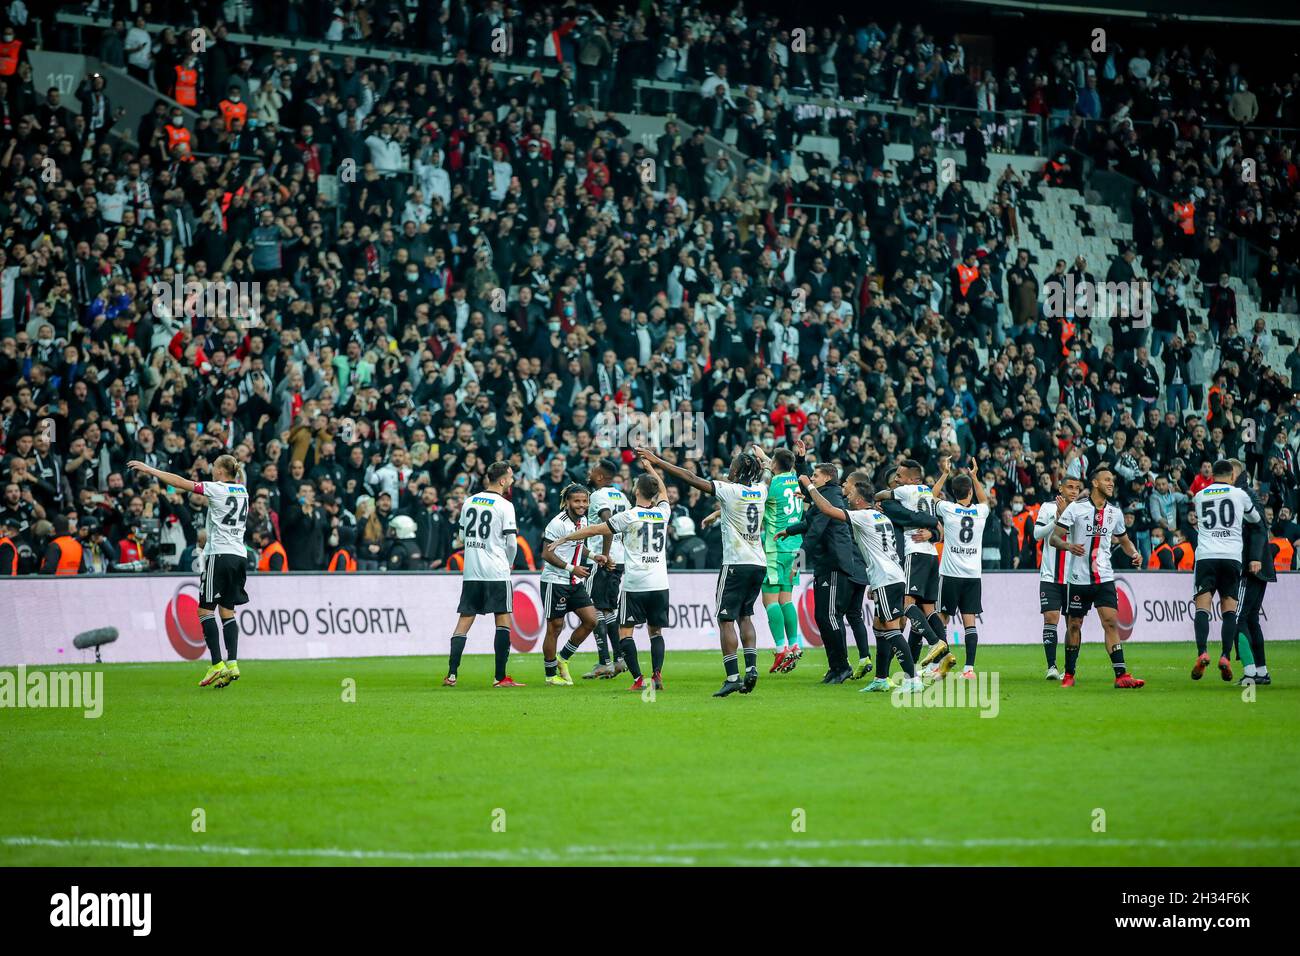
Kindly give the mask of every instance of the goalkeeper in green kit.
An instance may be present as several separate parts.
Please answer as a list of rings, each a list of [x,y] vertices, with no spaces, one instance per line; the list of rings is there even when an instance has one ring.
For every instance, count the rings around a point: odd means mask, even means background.
[[[762,592],[762,598],[774,642],[775,657],[769,673],[792,671],[803,653],[798,630],[797,612],[793,597],[799,574],[796,564],[802,544],[802,535],[777,539],[777,533],[803,519],[804,499],[794,468],[796,456],[787,448],[779,449],[769,458],[756,443],[750,449],[773,474],[769,484],[764,517],[764,542],[767,566]],[[719,511],[703,519],[705,527],[718,519]]]

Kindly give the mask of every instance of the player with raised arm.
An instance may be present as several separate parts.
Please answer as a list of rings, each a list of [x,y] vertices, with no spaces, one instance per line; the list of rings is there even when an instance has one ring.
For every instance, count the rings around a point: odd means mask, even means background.
[[[882,490],[876,496],[878,509],[901,531],[904,570],[907,577],[904,613],[911,626],[909,648],[914,659],[918,656],[922,640],[932,648],[920,664],[940,659],[948,649],[943,621],[936,608],[939,592],[938,552],[932,538],[937,536],[938,522],[932,488],[924,483],[924,471],[919,462],[908,458],[899,464],[890,479],[890,487]]]
[[[752,617],[766,574],[767,560],[762,537],[762,525],[770,472],[758,455],[742,451],[733,458],[726,482],[703,478],[689,470],[665,461],[648,449],[642,448],[637,453],[641,459],[696,488],[715,497],[722,511],[723,562],[717,584],[717,616],[726,679],[715,696],[724,697],[734,692],[751,693],[758,680],[756,634]],[[745,675],[742,682],[739,669],[738,644],[745,657]]]
[[[1242,575],[1244,523],[1257,523],[1262,519],[1250,494],[1234,485],[1235,474],[1231,460],[1218,460],[1212,467],[1213,481],[1193,497],[1191,506],[1198,518],[1198,537],[1194,567],[1194,630],[1198,656],[1191,673],[1192,680],[1200,680],[1210,661],[1208,651],[1211,605],[1214,596],[1218,594],[1222,616],[1219,670],[1223,681],[1232,681],[1231,654],[1237,635],[1237,613]],[[1251,561],[1259,561],[1259,553],[1250,556]]]
[[[780,448],[772,455],[770,467],[772,476],[768,486],[764,512],[764,550],[767,563],[762,592],[762,599],[775,646],[775,657],[768,673],[788,672],[794,669],[802,655],[797,612],[792,596],[800,575],[795,563],[802,546],[802,536],[777,537],[778,533],[801,519],[803,511],[803,499],[794,467],[796,458],[790,449]]]
[[[960,677],[973,679],[978,643],[977,616],[982,613],[982,545],[984,529],[989,513],[988,496],[978,476],[978,465],[972,458],[969,470],[953,475],[950,458],[941,460],[941,475],[934,489],[936,499],[940,498],[947,483],[953,500],[936,500],[936,512],[943,525],[944,548],[940,566],[941,613],[945,627],[952,616],[960,614],[964,637],[965,663]],[[943,678],[955,662],[955,656],[948,654],[935,666],[935,677]]]
[[[585,675],[583,679],[610,679],[628,669],[619,648],[617,617],[623,570],[624,552],[621,540],[611,534],[590,543],[587,549],[591,562],[592,571],[587,581],[597,618],[595,631],[599,663]],[[608,459],[601,459],[590,469],[588,478],[592,488],[589,498],[587,525],[607,523],[612,516],[627,510],[632,504],[622,490],[612,484],[618,472],[616,465]]]
[[[1082,481],[1068,471],[1060,483],[1060,494],[1052,501],[1044,503],[1037,514],[1033,533],[1036,540],[1043,542],[1040,566],[1040,612],[1043,618],[1042,637],[1047,666],[1046,680],[1060,680],[1060,673],[1057,667],[1058,633],[1060,616],[1066,605],[1068,552],[1052,546],[1051,537],[1059,516],[1067,506],[1082,494]]]
[[[478,615],[492,614],[494,618],[495,687],[524,687],[507,674],[513,604],[511,573],[518,546],[515,508],[507,496],[515,478],[509,463],[497,461],[487,467],[484,489],[467,497],[462,507],[459,524],[464,544],[464,564],[462,588],[458,609],[459,617],[451,642],[448,674],[443,685],[454,688],[469,629]]]
[[[1074,686],[1081,641],[1082,621],[1094,605],[1104,630],[1107,650],[1114,668],[1116,688],[1141,688],[1145,682],[1128,673],[1117,625],[1118,602],[1111,559],[1112,543],[1117,541],[1136,567],[1142,563],[1141,554],[1128,537],[1122,511],[1111,502],[1115,489],[1114,471],[1102,464],[1092,473],[1088,496],[1068,504],[1058,517],[1050,542],[1053,547],[1068,551],[1066,670],[1060,683],[1064,687]]]
[[[197,482],[132,459],[127,465],[130,470],[151,476],[168,485],[205,498],[207,503],[205,524],[206,538],[201,557],[199,615],[205,642],[211,655],[211,665],[198,685],[224,687],[241,677],[238,661],[238,626],[234,609],[248,602],[246,583],[247,553],[244,539],[249,502],[242,466],[233,455],[222,454],[212,464],[212,480]],[[222,660],[221,641],[224,636],[226,655]]]
[[[583,485],[570,484],[562,491],[562,509],[548,524],[543,533],[543,539],[541,584],[545,618],[547,622],[543,645],[543,658],[546,685],[555,686],[573,686],[567,663],[597,624],[597,617],[591,596],[584,582],[592,571],[583,561],[585,546],[580,542],[569,542],[560,546],[557,540],[571,531],[580,529],[586,525],[590,494]],[[563,628],[566,616],[571,612],[576,614],[580,621],[557,659],[555,651],[559,633]]]
[[[651,463],[642,459],[646,472],[635,481],[636,507],[612,513],[608,519],[570,532],[556,540],[556,547],[598,536],[620,538],[624,563],[619,602],[618,630],[621,653],[634,680],[628,690],[641,691],[647,686],[640,668],[634,637],[635,627],[645,624],[649,633],[652,659],[652,679],[655,690],[663,690],[662,670],[665,657],[665,645],[661,630],[669,623],[669,591],[667,550],[667,531],[672,512],[662,478]]]
[[[892,657],[897,655],[907,677],[903,690],[918,691],[923,689],[909,648],[902,636],[904,623],[903,604],[907,577],[898,561],[896,532],[890,519],[874,507],[874,488],[864,476],[854,474],[846,483],[844,491],[848,510],[832,505],[807,476],[800,477],[800,484],[818,510],[832,520],[849,524],[857,549],[865,564],[874,613],[878,666],[877,675],[861,692],[888,692],[892,686],[888,678]]]

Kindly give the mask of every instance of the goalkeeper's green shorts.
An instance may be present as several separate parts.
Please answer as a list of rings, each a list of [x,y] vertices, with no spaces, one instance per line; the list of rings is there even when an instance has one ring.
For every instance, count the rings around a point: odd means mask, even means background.
[[[799,572],[794,568],[799,551],[767,553],[767,564],[766,573],[762,589],[764,593],[773,593],[792,592],[798,583]]]

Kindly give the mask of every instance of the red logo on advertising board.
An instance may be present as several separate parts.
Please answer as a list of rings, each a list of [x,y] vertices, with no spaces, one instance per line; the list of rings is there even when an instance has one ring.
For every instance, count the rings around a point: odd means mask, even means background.
[[[196,660],[202,656],[206,648],[198,613],[198,585],[192,581],[181,584],[166,605],[165,614],[165,630],[172,646],[181,657],[187,660]]]

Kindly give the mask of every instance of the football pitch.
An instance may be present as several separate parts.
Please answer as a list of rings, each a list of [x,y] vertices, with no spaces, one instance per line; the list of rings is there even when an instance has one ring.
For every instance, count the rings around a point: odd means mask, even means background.
[[[444,657],[241,662],[244,678],[227,689],[199,689],[200,664],[104,665],[103,715],[93,720],[72,709],[0,709],[0,863],[7,865],[1018,865],[1294,865],[1300,862],[1299,642],[1269,644],[1270,671],[1277,683],[1243,696],[1243,688],[1222,683],[1213,667],[1199,684],[1189,680],[1192,644],[1128,646],[1142,690],[1114,690],[1104,649],[1086,643],[1073,690],[1043,679],[1043,653],[1037,646],[985,646],[979,664],[998,675],[996,717],[975,707],[897,707],[889,694],[859,694],[860,683],[821,687],[823,655],[813,649],[793,674],[769,676],[770,648],[760,654],[763,675],[753,695],[713,699],[723,672],[716,652],[668,652],[664,691],[651,697],[626,690],[631,680],[581,681],[595,654],[574,658],[575,687],[543,686],[540,655],[513,658],[510,671],[527,689],[493,690],[491,656],[467,655],[456,689],[443,689]]]

